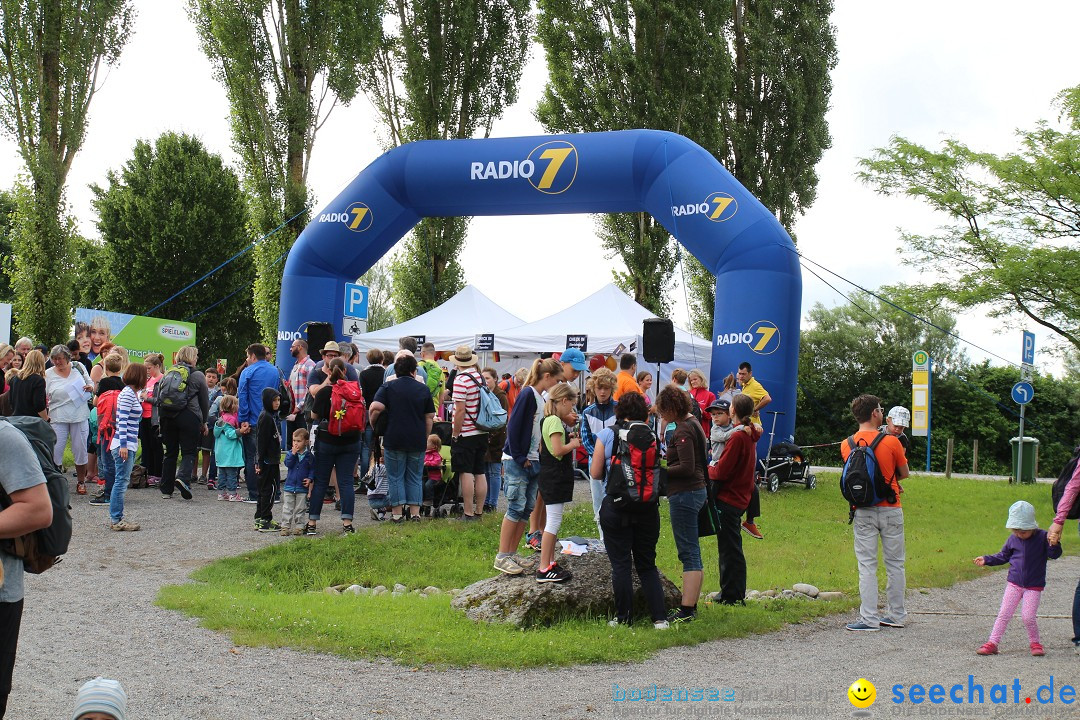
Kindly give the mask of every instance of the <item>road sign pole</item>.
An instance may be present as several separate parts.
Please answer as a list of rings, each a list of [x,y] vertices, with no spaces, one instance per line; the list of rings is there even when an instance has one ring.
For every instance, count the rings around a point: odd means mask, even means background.
[[[932,406],[932,358],[928,358],[927,363],[928,367],[927,378],[927,432],[926,437],[927,441],[926,452],[926,472],[930,473],[931,465],[931,446]]]
[[[1017,476],[1016,482],[1021,485],[1022,481],[1023,454],[1024,442],[1024,424],[1026,403],[1021,405],[1019,427],[1019,440],[1017,464],[1017,468],[1016,472]]]

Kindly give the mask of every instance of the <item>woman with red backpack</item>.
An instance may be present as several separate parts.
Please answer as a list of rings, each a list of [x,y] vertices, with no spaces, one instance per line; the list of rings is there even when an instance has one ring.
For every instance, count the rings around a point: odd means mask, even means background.
[[[343,533],[353,533],[355,490],[351,478],[360,454],[360,439],[366,423],[362,394],[359,383],[347,379],[347,365],[341,358],[335,357],[326,364],[327,382],[315,395],[312,408],[312,416],[315,439],[314,447],[315,469],[308,514],[308,521],[304,529],[304,535],[315,536],[331,474],[336,467],[337,472]]]

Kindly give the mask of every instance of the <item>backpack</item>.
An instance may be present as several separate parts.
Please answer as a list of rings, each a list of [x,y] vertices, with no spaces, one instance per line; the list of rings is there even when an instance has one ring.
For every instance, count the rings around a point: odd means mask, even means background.
[[[474,419],[474,424],[479,431],[486,432],[497,431],[507,426],[507,412],[502,406],[497,396],[487,387],[486,383],[477,380],[472,373],[465,375],[477,385],[479,392],[478,410]]]
[[[97,445],[107,453],[115,434],[117,428],[116,421],[117,402],[121,390],[109,390],[99,395],[96,404],[98,423],[96,438]]]
[[[332,387],[330,403],[330,411],[326,423],[326,430],[330,435],[341,436],[349,433],[363,431],[366,427],[366,409],[360,385],[356,382],[343,379],[337,381]]]
[[[861,440],[856,442],[853,435],[847,439],[850,452],[844,465],[840,481],[841,494],[850,503],[849,525],[853,520],[856,507],[871,507],[883,501],[896,502],[896,496],[891,486],[882,475],[874,450],[887,435],[879,432],[876,438],[868,446]]]
[[[1052,497],[1053,507],[1056,514],[1060,502],[1064,494],[1066,487],[1071,479],[1076,470],[1080,456],[1080,447],[1077,446],[1072,457],[1065,465],[1052,487]],[[1067,519],[1080,519],[1080,494],[1078,494],[1067,514]]]
[[[292,413],[296,403],[292,388],[282,371],[276,367],[279,377],[279,381],[278,391],[280,400],[279,404],[278,415],[280,419],[285,419]]]
[[[174,418],[187,406],[189,398],[189,381],[190,368],[182,364],[177,364],[164,374],[155,386],[154,393],[159,411],[162,416]]]
[[[661,466],[661,454],[657,437],[649,425],[638,420],[625,425],[617,424],[612,427],[615,440],[606,480],[606,494],[611,497],[616,508],[620,509],[655,505],[666,490],[666,468]]]
[[[70,511],[68,484],[67,479],[53,461],[52,454],[56,439],[55,432],[49,424],[39,417],[18,416],[4,420],[23,433],[37,457],[39,465],[45,477],[54,517],[50,526],[16,538],[0,541],[0,551],[23,559],[25,572],[39,574],[55,565],[67,551],[72,535],[72,519]],[[0,507],[6,508],[12,504],[9,496],[0,487]]]
[[[440,398],[444,389],[444,377],[442,368],[435,362],[428,360],[422,360],[417,364],[426,372],[426,382],[429,390],[436,405],[440,402]]]

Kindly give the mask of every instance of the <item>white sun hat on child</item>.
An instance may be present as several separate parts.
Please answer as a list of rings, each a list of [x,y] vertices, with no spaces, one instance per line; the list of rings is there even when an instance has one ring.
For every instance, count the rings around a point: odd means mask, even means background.
[[[79,689],[76,699],[75,707],[72,716],[72,720],[77,720],[86,714],[93,712],[103,713],[111,716],[117,720],[127,720],[127,696],[120,682],[102,677],[97,677],[87,682]]]
[[[1006,525],[1006,529],[1015,530],[1033,530],[1038,529],[1038,525],[1036,521],[1035,510],[1031,503],[1024,501],[1017,501],[1010,507],[1008,521]]]

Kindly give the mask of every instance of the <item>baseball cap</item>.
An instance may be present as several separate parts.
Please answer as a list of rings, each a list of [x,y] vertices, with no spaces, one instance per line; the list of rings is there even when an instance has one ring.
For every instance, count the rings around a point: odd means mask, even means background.
[[[887,418],[891,419],[894,425],[905,427],[910,427],[910,422],[911,418],[910,413],[904,406],[894,406],[888,411]]]
[[[568,348],[561,353],[559,361],[563,363],[567,363],[571,365],[574,370],[581,371],[585,371],[588,367],[584,354],[581,350],[574,348]]]
[[[721,411],[726,413],[730,413],[730,402],[726,400],[717,400],[706,408],[706,412]]]

